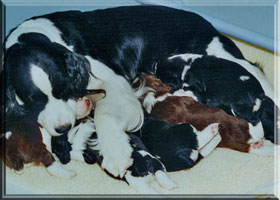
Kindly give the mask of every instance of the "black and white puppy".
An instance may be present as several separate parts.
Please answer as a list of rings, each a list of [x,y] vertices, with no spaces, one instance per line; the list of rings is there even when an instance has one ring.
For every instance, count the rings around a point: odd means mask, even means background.
[[[261,122],[265,133],[265,138],[273,142],[276,142],[274,135],[274,108],[278,107],[274,103],[265,93],[258,80],[238,63],[212,56],[206,56],[195,54],[183,54],[172,56],[164,60],[160,66],[164,68],[164,69],[169,68],[177,71],[181,71],[181,74],[172,74],[167,71],[169,70],[164,71],[159,69],[157,75],[164,78],[160,79],[164,82],[173,86],[191,96],[198,101],[209,106],[222,109],[231,115],[241,117],[255,126]]]
[[[166,189],[171,190],[177,187],[175,183],[170,180],[165,173],[166,169],[162,162],[157,158],[149,153],[139,137],[133,134],[129,134],[130,142],[133,148],[132,158],[134,163],[128,168],[126,173],[122,179],[126,181],[132,187],[142,194],[157,194],[157,192],[150,186],[150,182],[154,181],[158,183],[162,188]],[[100,166],[102,163],[103,157],[100,153],[100,148],[96,132],[93,121],[89,119],[84,120],[72,130],[69,132],[68,136],[65,134],[66,137],[58,136],[60,137],[52,137],[52,149],[58,157],[63,164],[67,164],[70,160],[69,158],[80,161],[85,162],[89,164],[93,164],[98,163]],[[65,148],[61,149],[61,145],[62,146],[71,148]]]
[[[188,124],[182,124],[175,126],[158,119],[146,113],[145,116],[145,122],[142,128],[135,134],[129,133],[129,139],[130,143],[133,148],[132,158],[134,163],[127,170],[124,179],[128,184],[136,189],[139,193],[146,194],[153,194],[157,193],[150,184],[151,181],[156,181],[162,188],[170,190],[176,188],[176,185],[166,176],[165,172],[169,172],[188,169],[194,166],[201,158],[209,155],[215,148],[221,140],[218,130],[218,125],[214,123],[210,125],[200,132]],[[93,121],[86,119],[69,132],[68,137],[52,137],[52,149],[56,154],[62,163],[66,164],[72,159],[82,161],[91,164],[97,163],[101,165],[103,157],[100,153],[99,141],[95,130]],[[61,146],[70,146],[70,149],[65,148],[61,150]]]
[[[4,71],[7,75],[6,86],[7,90],[2,94],[6,107],[6,116],[13,118],[20,116],[27,116],[36,120],[52,135],[59,135],[72,129],[75,122],[75,113],[72,108],[76,101],[75,100],[85,89],[106,89],[107,95],[96,107],[95,123],[100,145],[100,151],[104,158],[101,165],[115,176],[122,176],[132,163],[131,155],[133,150],[129,142],[127,131],[137,131],[143,123],[143,111],[129,84],[142,73],[157,74],[159,70],[168,71],[180,76],[181,71],[175,71],[171,68],[164,68],[160,66],[160,61],[169,55],[189,53],[196,53],[206,55],[211,55],[235,61],[245,68],[259,80],[268,97],[273,98],[273,89],[259,69],[244,59],[240,51],[232,41],[218,32],[211,24],[198,15],[193,13],[161,6],[134,6],[130,7],[122,7],[86,12],[73,11],[53,13],[28,19],[11,31],[6,40],[5,46]],[[171,86],[180,87],[176,81]]]

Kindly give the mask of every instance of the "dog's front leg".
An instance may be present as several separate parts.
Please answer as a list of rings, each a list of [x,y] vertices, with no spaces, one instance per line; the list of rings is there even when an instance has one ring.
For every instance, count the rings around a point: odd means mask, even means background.
[[[129,139],[128,135],[124,132],[123,127],[117,117],[110,113],[98,113],[95,117],[94,122],[95,120],[95,126],[97,133],[101,155],[103,156],[102,167],[106,169],[108,172],[117,177],[118,176],[122,177],[125,173],[127,168],[131,166],[133,161],[131,157],[132,153],[132,148],[129,143]]]
[[[53,175],[59,177],[66,179],[70,179],[77,175],[76,174],[76,173],[72,171],[64,169],[58,159],[55,154],[52,153],[52,155],[54,158],[54,162],[52,162],[52,164],[48,166],[47,167],[48,172]],[[48,152],[52,152],[51,143],[51,136],[44,128],[40,128],[41,134],[42,134],[43,142],[45,145]]]

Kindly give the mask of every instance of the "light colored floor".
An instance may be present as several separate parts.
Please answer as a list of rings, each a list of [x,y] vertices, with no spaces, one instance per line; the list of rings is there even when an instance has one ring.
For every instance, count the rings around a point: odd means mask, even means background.
[[[154,185],[159,192],[166,194],[180,194],[184,195],[193,194],[205,195],[222,194],[238,194],[259,193],[276,194],[271,184],[275,178],[275,161],[274,157],[251,155],[227,149],[218,148],[214,152],[204,159],[191,169],[178,172],[168,173],[169,177],[178,184],[179,188],[172,191],[164,191],[159,186]],[[44,194],[133,194],[137,194],[135,190],[122,181],[116,180],[108,176],[96,165],[89,165],[76,161],[72,161],[64,167],[75,171],[78,175],[71,180],[67,181],[49,175],[43,167],[26,166],[22,175],[15,174],[12,170],[6,169],[7,190],[7,194],[21,193],[21,191]],[[274,61],[273,54],[254,47],[236,40],[236,44],[240,47],[246,58],[253,62],[257,61],[264,66],[264,70],[273,85],[274,69]],[[271,187],[266,188],[262,186],[267,184]]]

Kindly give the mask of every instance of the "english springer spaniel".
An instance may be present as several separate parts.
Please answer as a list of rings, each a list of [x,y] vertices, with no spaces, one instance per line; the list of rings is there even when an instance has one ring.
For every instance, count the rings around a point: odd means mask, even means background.
[[[190,12],[161,6],[128,6],[87,12],[71,11],[53,13],[28,19],[11,31],[6,39],[4,57],[4,68],[1,77],[5,77],[5,92],[1,92],[2,110],[8,119],[25,118],[37,122],[51,135],[57,136],[70,131],[74,127],[76,115],[74,109],[77,99],[85,94],[87,89],[106,89],[107,97],[97,103],[96,107],[95,124],[100,146],[100,152],[103,156],[102,166],[115,176],[122,176],[127,168],[132,165],[132,156],[133,149],[129,143],[129,136],[125,133],[139,130],[143,123],[143,110],[130,85],[140,74],[154,74],[168,82],[175,89],[182,86],[176,79],[163,77],[162,72],[172,74],[180,79],[182,71],[176,69],[176,63],[170,63],[169,67],[165,68],[161,61],[173,56],[188,53],[195,53],[205,55],[211,55],[236,62],[255,76],[260,82],[267,96],[273,99],[273,90],[260,70],[245,59],[240,51],[232,41],[218,32],[210,23],[198,15]]]
[[[243,152],[260,154],[263,155],[274,155],[273,145],[267,146],[269,145],[264,146],[263,141],[264,133],[262,125],[260,122],[255,126],[241,118],[229,115],[221,109],[214,108],[200,103],[196,101],[186,93],[181,91],[173,91],[171,87],[163,83],[158,79],[151,75],[144,75],[133,86],[140,89],[137,90],[138,93],[142,91],[141,97],[140,98],[143,105],[148,112],[152,115],[173,124],[188,123],[195,127],[196,129],[201,130],[212,123],[219,123],[219,132],[223,140],[218,145],[218,147],[222,147],[229,148]]]
[[[162,61],[161,65],[162,69],[158,69],[157,76],[162,77],[161,81],[187,95],[191,95],[197,101],[212,107],[223,109],[227,114],[237,116],[244,119],[249,122],[255,127],[260,121],[264,129],[264,136],[272,142],[277,142],[277,137],[275,140],[274,127],[275,122],[274,111],[274,107],[278,112],[278,107],[276,106],[271,98],[267,96],[260,83],[256,78],[239,64],[239,63],[212,56],[206,56],[195,54],[182,54],[178,55],[172,56]],[[177,71],[181,71],[181,74],[170,73],[169,70],[161,70],[168,68]]]

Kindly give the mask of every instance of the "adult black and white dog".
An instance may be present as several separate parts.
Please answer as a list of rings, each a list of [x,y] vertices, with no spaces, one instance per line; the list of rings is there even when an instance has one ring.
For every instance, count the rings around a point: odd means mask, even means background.
[[[159,66],[161,60],[177,54],[194,53],[205,55],[211,55],[232,61],[242,66],[259,80],[267,96],[273,99],[273,90],[265,77],[259,69],[244,58],[240,51],[232,41],[218,32],[210,23],[198,15],[193,13],[161,6],[135,6],[131,7],[123,7],[87,12],[72,11],[66,12],[59,12],[28,19],[11,31],[6,40],[5,49],[4,67],[6,92],[2,94],[7,118],[25,117],[38,122],[46,131],[55,136],[66,132],[73,128],[75,121],[75,113],[74,108],[77,99],[85,93],[87,89],[103,88],[107,94],[105,98],[97,103],[95,114],[95,124],[100,146],[100,151],[103,156],[102,166],[115,176],[122,176],[127,168],[132,164],[131,154],[132,150],[126,132],[139,130],[143,123],[143,112],[141,106],[129,84],[143,73],[158,74],[158,70],[171,70],[176,76],[181,75],[182,71],[173,71],[172,67],[167,69],[163,69]]]

